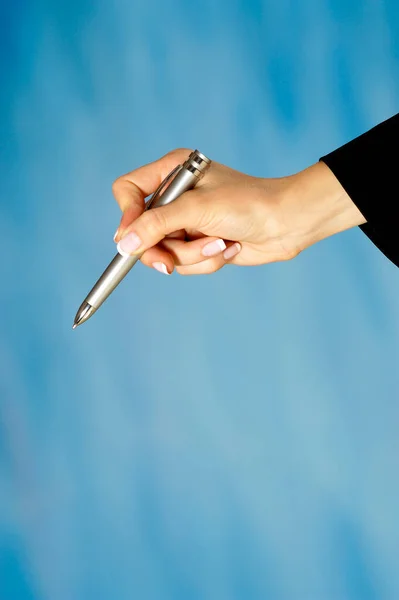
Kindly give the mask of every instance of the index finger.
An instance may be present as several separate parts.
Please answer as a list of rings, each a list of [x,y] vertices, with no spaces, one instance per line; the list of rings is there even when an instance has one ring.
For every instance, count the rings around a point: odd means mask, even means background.
[[[115,242],[119,241],[122,233],[144,210],[145,204],[145,198],[154,192],[159,186],[172,169],[185,160],[192,150],[180,148],[172,151],[160,158],[128,173],[119,177],[113,184],[112,189],[114,195],[123,213],[120,224],[115,237]]]

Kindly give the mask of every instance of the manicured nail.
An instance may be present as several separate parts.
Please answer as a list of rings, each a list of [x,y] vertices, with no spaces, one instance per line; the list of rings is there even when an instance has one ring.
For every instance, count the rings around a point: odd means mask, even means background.
[[[128,234],[123,238],[121,239],[117,245],[117,249],[119,253],[123,256],[128,256],[132,253],[136,251],[142,244],[141,239],[134,233],[132,232]]]
[[[232,245],[228,248],[226,249],[223,255],[226,260],[227,260],[232,258],[240,252],[241,248],[241,244],[237,242]]]
[[[118,228],[115,233],[113,239],[115,243],[116,239],[116,238],[118,234],[119,230],[119,228]]]
[[[213,256],[218,254],[222,252],[226,249],[226,245],[224,241],[222,239],[218,239],[205,245],[202,249],[202,254],[205,256]]]
[[[161,262],[154,262],[152,266],[158,271],[167,275],[170,275],[165,264]]]

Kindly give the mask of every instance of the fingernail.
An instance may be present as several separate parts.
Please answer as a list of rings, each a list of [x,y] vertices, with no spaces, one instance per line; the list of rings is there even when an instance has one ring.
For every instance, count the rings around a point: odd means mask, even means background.
[[[152,265],[156,270],[167,275],[170,275],[165,264],[161,262],[154,262]]]
[[[128,234],[123,238],[121,239],[117,245],[117,249],[119,253],[123,256],[127,256],[136,251],[142,244],[141,239],[134,233],[132,232]]]
[[[226,249],[226,245],[224,241],[222,239],[218,239],[205,245],[202,249],[202,254],[205,256],[212,256],[216,255],[220,253],[224,250]]]
[[[118,234],[119,230],[119,228],[118,228],[115,233],[113,239],[115,243],[116,239],[116,238]]]
[[[241,249],[241,244],[237,242],[232,245],[228,248],[226,249],[223,255],[225,259],[230,259],[239,253]]]

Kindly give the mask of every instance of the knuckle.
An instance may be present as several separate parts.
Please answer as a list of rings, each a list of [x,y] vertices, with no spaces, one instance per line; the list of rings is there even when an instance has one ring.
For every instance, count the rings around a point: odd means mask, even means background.
[[[289,261],[294,259],[300,255],[302,250],[298,247],[294,247],[286,250],[284,255],[283,256],[282,261],[284,262]]]
[[[197,264],[183,265],[176,265],[175,270],[181,275],[208,275],[213,274],[223,268],[224,264],[220,261],[216,259],[210,259],[201,262]]]
[[[113,181],[112,186],[112,192],[115,197],[116,198],[122,187],[123,182],[122,177],[120,177]]]
[[[179,147],[181,148],[177,148],[170,150],[165,156],[164,154],[163,161],[165,158],[168,165],[176,165],[186,160],[188,156],[192,151],[191,149],[187,148]]]
[[[189,154],[192,150],[187,148],[179,147],[181,148],[172,149],[174,150],[170,151],[169,155],[174,156],[181,156]]]
[[[175,270],[179,275],[186,276],[191,276],[199,274],[198,269],[194,266],[196,265],[178,265],[180,266],[175,266]]]

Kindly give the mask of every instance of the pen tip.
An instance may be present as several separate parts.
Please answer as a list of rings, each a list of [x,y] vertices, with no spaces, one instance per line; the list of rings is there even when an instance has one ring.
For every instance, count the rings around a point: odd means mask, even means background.
[[[75,329],[75,328],[83,323],[92,316],[92,314],[97,310],[93,306],[88,303],[89,302],[84,301],[80,307],[74,319],[73,327],[71,328]]]

